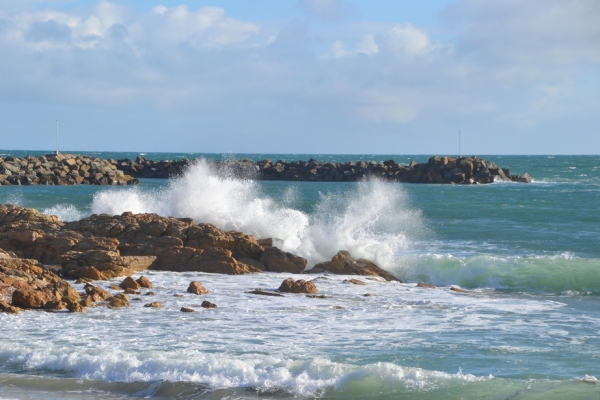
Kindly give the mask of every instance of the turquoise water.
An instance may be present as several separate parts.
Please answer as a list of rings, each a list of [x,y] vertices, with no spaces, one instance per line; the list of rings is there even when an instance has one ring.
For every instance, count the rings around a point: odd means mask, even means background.
[[[300,298],[287,298],[280,304],[242,294],[247,287],[276,287],[283,277],[270,275],[240,278],[201,276],[201,280],[214,288],[219,312],[211,317],[197,316],[204,333],[196,338],[189,320],[182,320],[170,291],[159,300],[168,306],[156,315],[135,307],[120,314],[96,308],[84,317],[29,313],[16,317],[19,323],[14,326],[15,317],[0,315],[0,386],[16,391],[7,398],[40,392],[40,397],[77,390],[90,398],[140,397],[142,392],[168,398],[172,392],[183,398],[252,398],[261,393],[266,397],[389,398],[597,398],[600,391],[593,377],[600,377],[600,245],[600,195],[600,156],[480,156],[519,174],[527,171],[535,181],[531,184],[500,183],[480,186],[413,185],[372,181],[357,183],[238,181],[216,176],[208,167],[196,167],[178,181],[143,180],[139,188],[77,187],[0,187],[0,201],[38,209],[70,221],[93,213],[154,212],[214,223],[225,229],[237,229],[260,236],[281,238],[283,248],[309,258],[309,266],[330,257],[341,249],[372,259],[408,283],[400,285],[371,284],[366,288],[342,284],[343,276],[318,283],[319,290],[333,299],[315,305]],[[426,161],[430,156],[366,155],[211,155],[204,155],[212,159],[231,158],[340,161],[365,160]],[[52,340],[57,317],[68,335],[77,336],[87,325],[96,329],[78,342]],[[151,278],[166,288],[193,277],[156,272]],[[143,156],[158,159],[194,158],[198,155],[152,153]],[[422,280],[441,286],[437,291],[416,290],[413,284]],[[96,153],[101,158],[136,158],[136,153]],[[464,296],[448,290],[454,284],[469,290]],[[345,310],[334,315],[332,305],[341,305]],[[69,360],[60,357],[65,352],[74,354]],[[19,157],[25,153],[2,151]],[[32,374],[44,379],[29,381]],[[374,295],[364,299],[365,290]]]

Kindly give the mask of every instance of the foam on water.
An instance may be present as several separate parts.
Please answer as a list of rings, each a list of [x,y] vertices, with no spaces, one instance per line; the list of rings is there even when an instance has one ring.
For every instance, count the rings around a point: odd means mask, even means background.
[[[275,357],[254,355],[243,357],[233,357],[229,355],[193,352],[186,354],[155,352],[144,354],[135,354],[122,349],[104,351],[82,350],[66,353],[61,348],[32,350],[26,348],[10,347],[0,344],[0,360],[9,364],[21,364],[26,370],[39,371],[56,371],[84,379],[121,382],[145,382],[160,381],[200,383],[215,388],[251,388],[270,391],[281,390],[301,396],[312,396],[321,394],[328,389],[344,392],[350,386],[355,385],[377,388],[383,385],[400,387],[411,390],[422,390],[446,384],[481,381],[492,377],[478,377],[460,372],[453,374],[380,362],[367,365],[356,365],[335,362],[323,357],[304,360],[283,359]]]
[[[123,212],[146,213],[152,212],[167,216],[190,217],[197,222],[210,222],[225,230],[239,230],[259,237],[270,237],[282,239],[284,250],[294,252],[307,258],[310,265],[330,258],[341,249],[349,250],[353,256],[369,258],[385,266],[392,266],[394,254],[408,245],[410,239],[426,232],[419,210],[410,210],[407,198],[401,186],[374,180],[360,182],[352,194],[343,196],[327,193],[323,194],[313,213],[309,214],[285,205],[293,202],[294,191],[287,191],[282,199],[275,200],[261,193],[259,185],[254,181],[219,175],[202,161],[188,169],[183,177],[171,181],[167,189],[154,192],[145,192],[137,188],[99,192],[94,197],[92,208],[93,213],[119,214]]]

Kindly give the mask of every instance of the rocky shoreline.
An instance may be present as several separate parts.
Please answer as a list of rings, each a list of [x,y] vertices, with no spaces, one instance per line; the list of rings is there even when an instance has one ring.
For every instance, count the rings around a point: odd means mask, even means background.
[[[10,205],[0,205],[0,311],[16,313],[24,309],[83,311],[96,302],[106,301],[109,307],[120,307],[128,304],[127,293],[135,293],[141,287],[151,287],[150,283],[140,277],[135,283],[130,275],[149,269],[180,272],[192,271],[233,275],[269,272],[293,274],[310,273],[323,273],[366,276],[368,280],[401,281],[369,260],[353,258],[347,251],[341,250],[329,261],[323,262],[306,271],[307,259],[282,250],[273,245],[273,239],[260,239],[235,231],[224,231],[211,224],[202,223],[194,224],[193,219],[165,217],[151,214],[93,215],[75,222],[63,222],[57,217],[43,214],[34,209]],[[282,284],[278,292],[305,293],[313,294],[317,291],[313,282],[304,280],[292,281],[288,278]],[[127,277],[118,288],[108,287],[113,290],[125,290],[124,297],[110,294],[106,289],[90,284],[95,281],[105,281],[117,277]],[[88,283],[84,292],[79,293],[70,285],[69,280]],[[197,287],[196,294],[204,294]]]
[[[321,162],[312,159],[305,161],[262,160],[257,162],[245,159],[239,160],[205,160],[205,162],[221,174],[247,179],[266,180],[326,182],[352,182],[371,177],[394,182],[434,184],[486,184],[501,181],[531,183],[531,178],[527,172],[521,175],[511,174],[507,168],[500,168],[492,162],[476,157],[443,157],[433,156],[425,163],[412,162],[407,165],[401,165],[392,160],[381,162],[369,161],[337,163]],[[139,156],[134,160],[124,159],[116,160],[112,159],[104,160],[88,156],[61,154],[51,154],[44,156],[31,156],[22,158],[10,157],[0,157],[0,185],[74,185],[81,184],[104,185],[131,185],[140,183],[139,178],[170,178],[180,176],[192,165],[200,160],[149,160]]]

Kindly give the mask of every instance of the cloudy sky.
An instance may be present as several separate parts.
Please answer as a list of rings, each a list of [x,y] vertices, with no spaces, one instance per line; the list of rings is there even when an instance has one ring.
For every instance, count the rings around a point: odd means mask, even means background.
[[[81,1],[69,0],[1,0],[0,13],[0,149],[53,150],[56,119],[60,120],[61,149],[66,150],[292,153],[456,154],[460,128],[463,154],[600,154],[600,1],[596,0],[232,0],[193,1],[169,0]]]

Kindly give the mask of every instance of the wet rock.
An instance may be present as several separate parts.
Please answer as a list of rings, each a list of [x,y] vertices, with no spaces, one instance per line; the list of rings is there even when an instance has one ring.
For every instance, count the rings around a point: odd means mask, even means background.
[[[152,303],[145,304],[144,307],[153,308],[159,308],[163,307],[161,303],[157,302],[150,302]]]
[[[259,261],[265,266],[265,271],[277,272],[300,273],[305,269],[307,263],[306,259],[281,250],[275,246],[265,249]]]
[[[424,282],[420,282],[415,286],[418,287],[423,288],[434,289],[437,287],[433,285]]]
[[[341,250],[329,261],[317,264],[311,269],[304,273],[321,273],[326,272],[345,275],[356,275],[380,277],[388,281],[401,281],[388,272],[379,267],[371,261],[364,259],[360,259],[356,260],[350,255],[348,251]]]
[[[114,284],[110,284],[108,287],[109,289],[114,290],[119,290],[119,291],[123,289],[119,286],[121,285]]]
[[[153,286],[153,284],[144,276],[142,276],[136,280],[140,287],[145,288],[152,288]]]
[[[467,291],[458,286],[454,285],[453,284],[450,288],[450,290],[459,293],[467,293]]]
[[[316,293],[317,289],[313,282],[308,281],[304,280],[296,280],[295,282],[293,278],[289,278],[284,280],[280,286],[278,290],[282,292],[297,293]]]
[[[201,307],[206,308],[217,308],[217,305],[213,303],[206,300],[201,303]]]
[[[181,307],[180,311],[183,312],[195,312],[196,310],[192,308],[185,307]]]
[[[20,309],[22,308],[16,307],[6,302],[2,301],[0,301],[0,311],[9,314],[17,314],[24,310]]]
[[[109,303],[109,308],[129,307],[130,305],[129,299],[127,295],[120,293],[122,294],[117,294],[114,296],[108,299]]]
[[[343,283],[348,283],[356,285],[366,285],[366,283],[357,279],[351,279],[347,280],[344,280]]]
[[[112,295],[107,291],[101,287],[97,286],[95,287],[93,286],[89,286],[84,289],[93,302],[97,302],[101,301],[106,300],[112,297]]]
[[[198,295],[202,295],[210,293],[207,289],[202,286],[200,282],[196,281],[192,281],[189,285],[187,289],[187,292]]]
[[[130,276],[128,276],[118,285],[124,290],[131,289],[135,291],[141,287],[139,283]]]
[[[262,290],[260,289],[256,289],[245,293],[251,294],[278,297],[284,297],[282,294],[274,292]]]

